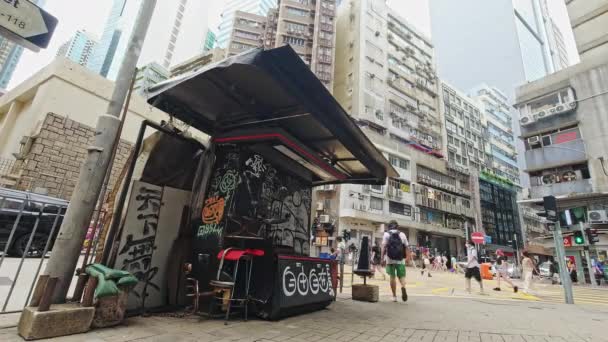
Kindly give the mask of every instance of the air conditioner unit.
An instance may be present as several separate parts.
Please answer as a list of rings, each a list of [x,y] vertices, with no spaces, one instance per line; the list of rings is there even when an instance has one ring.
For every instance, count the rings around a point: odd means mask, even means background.
[[[608,216],[606,210],[592,210],[587,212],[588,219],[591,224],[597,224],[608,223]]]
[[[335,189],[335,185],[331,184],[333,185],[325,185],[323,186],[323,190],[329,191],[333,191]]]
[[[322,223],[330,223],[330,216],[328,215],[319,215],[319,222]]]
[[[529,145],[537,145],[541,143],[540,136],[532,136],[527,139]]]
[[[577,107],[577,102],[575,101],[571,102],[570,102],[566,105],[571,109],[576,109]]]
[[[317,202],[317,206],[316,209],[317,211],[321,211],[324,210],[324,203],[322,202]]]
[[[533,117],[529,116],[524,116],[520,118],[520,123],[523,127],[524,126],[531,124],[535,121]]]
[[[542,176],[542,183],[546,185],[557,183],[560,183],[561,181],[561,177],[560,179],[559,175],[553,174],[547,174]]]
[[[565,171],[561,174],[561,178],[562,182],[570,182],[582,179],[582,174],[580,170],[573,171],[571,170],[569,171]]]

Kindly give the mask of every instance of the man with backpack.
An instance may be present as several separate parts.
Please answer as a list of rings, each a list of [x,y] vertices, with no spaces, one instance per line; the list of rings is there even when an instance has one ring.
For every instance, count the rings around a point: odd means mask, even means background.
[[[393,301],[397,302],[396,289],[396,278],[398,278],[401,285],[402,300],[406,302],[408,298],[406,290],[406,272],[405,268],[406,254],[406,249],[408,245],[408,241],[404,233],[398,230],[398,224],[394,219],[388,223],[388,230],[384,233],[382,247],[382,256],[383,262],[386,266],[386,272],[390,278],[390,285],[393,296]]]

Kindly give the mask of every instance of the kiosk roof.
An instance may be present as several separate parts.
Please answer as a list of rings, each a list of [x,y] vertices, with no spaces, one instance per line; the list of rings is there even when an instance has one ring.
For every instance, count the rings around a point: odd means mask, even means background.
[[[398,177],[397,173],[325,87],[290,46],[270,50],[254,49],[199,70],[160,83],[149,89],[149,103],[213,137],[241,130],[277,128],[287,132],[328,163],[348,177],[342,180],[336,179],[324,183],[357,183],[384,184],[387,177]]]

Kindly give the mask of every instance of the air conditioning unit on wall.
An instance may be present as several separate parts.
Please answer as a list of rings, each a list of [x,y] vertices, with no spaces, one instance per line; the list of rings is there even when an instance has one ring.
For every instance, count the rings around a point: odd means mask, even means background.
[[[319,218],[319,222],[322,223],[330,223],[330,216],[328,215],[320,215]]]
[[[587,212],[589,222],[593,224],[597,224],[608,223],[608,216],[606,210],[592,210]]]

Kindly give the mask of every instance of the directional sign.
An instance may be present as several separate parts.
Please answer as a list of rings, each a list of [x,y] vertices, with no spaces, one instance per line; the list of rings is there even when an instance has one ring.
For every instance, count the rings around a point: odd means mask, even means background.
[[[0,0],[0,34],[11,40],[32,50],[37,51],[41,48],[46,48],[57,25],[57,19],[28,0]]]
[[[476,244],[481,244],[485,242],[485,234],[482,232],[473,232],[471,235],[471,240]]]

